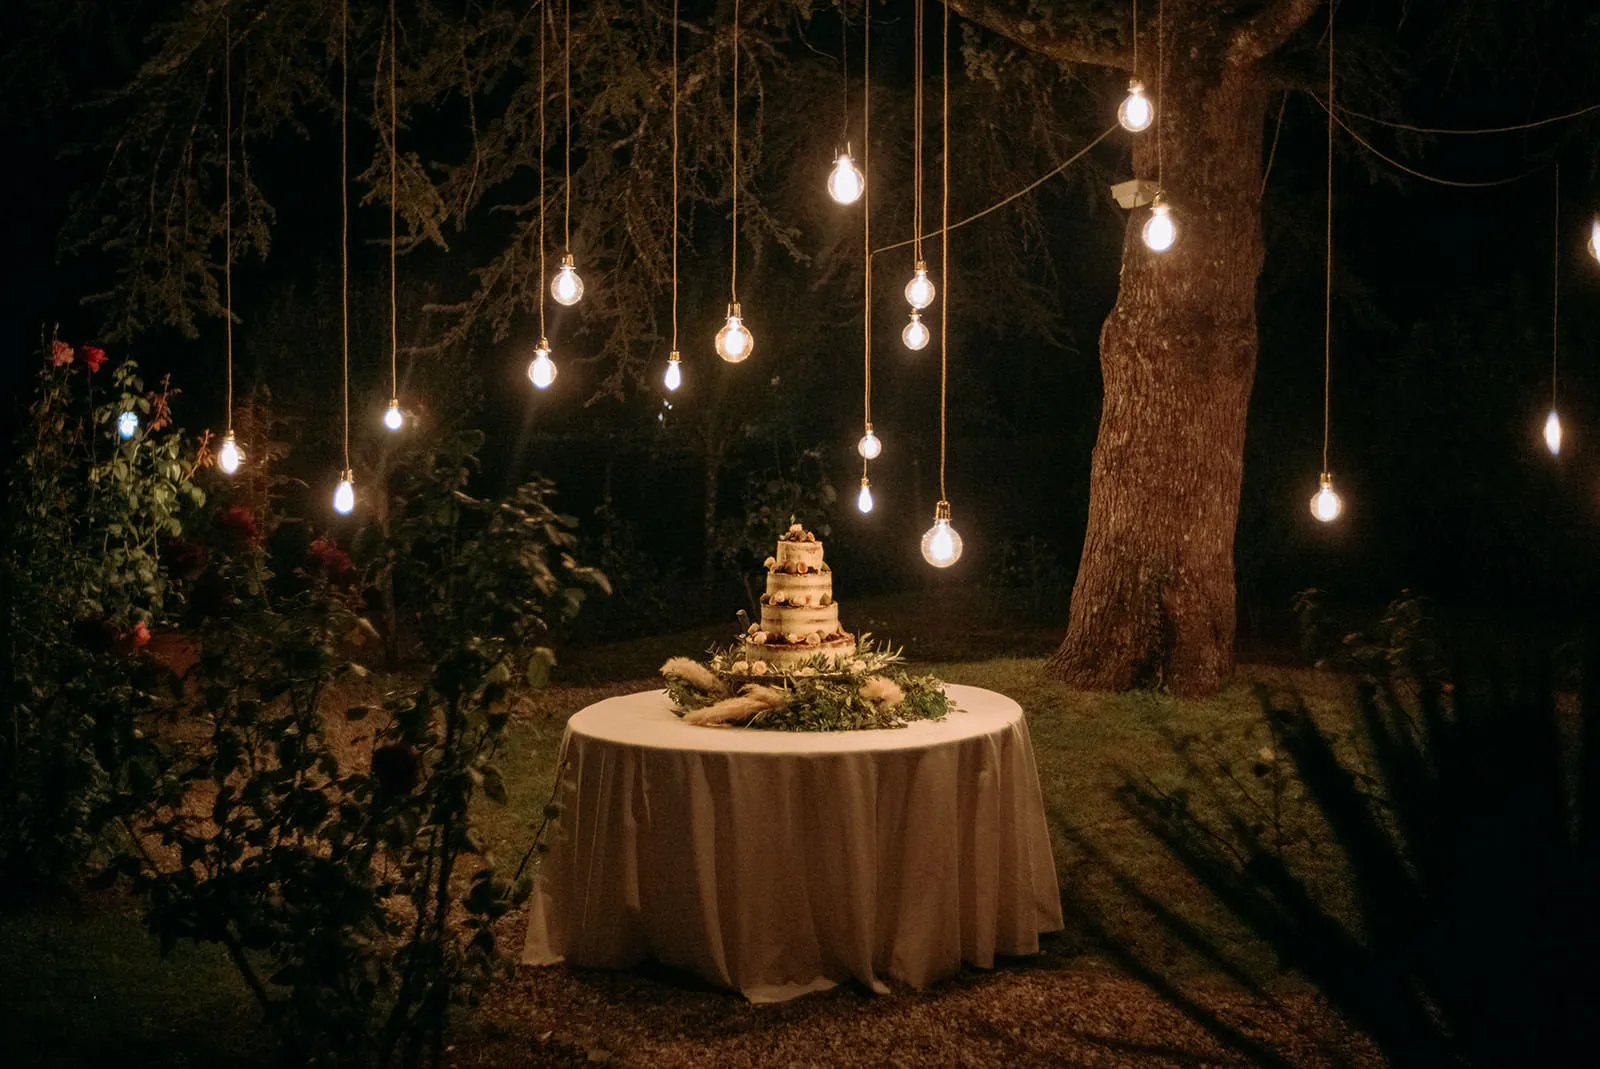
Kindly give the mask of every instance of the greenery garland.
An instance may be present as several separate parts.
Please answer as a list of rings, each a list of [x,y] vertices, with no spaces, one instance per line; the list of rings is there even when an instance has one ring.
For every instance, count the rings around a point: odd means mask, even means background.
[[[743,642],[709,649],[707,662],[673,657],[661,669],[675,712],[689,722],[711,726],[741,726],[769,730],[802,731],[835,731],[898,728],[917,720],[940,720],[956,706],[945,695],[943,682],[933,675],[914,675],[903,667],[902,652],[874,641],[864,633],[853,657],[844,662],[822,653],[799,664],[779,667],[746,660]]]

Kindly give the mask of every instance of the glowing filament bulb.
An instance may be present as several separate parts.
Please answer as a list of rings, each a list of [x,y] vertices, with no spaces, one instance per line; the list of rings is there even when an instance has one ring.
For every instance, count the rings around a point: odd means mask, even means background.
[[[550,287],[552,298],[558,303],[564,306],[570,306],[579,302],[584,294],[584,283],[575,269],[573,256],[569,253],[565,255],[556,276],[552,279]]]
[[[1119,124],[1125,129],[1131,132],[1139,132],[1149,128],[1153,118],[1153,106],[1146,96],[1143,83],[1134,78],[1129,84],[1128,95],[1119,107],[1117,115]]]
[[[1170,207],[1162,202],[1158,193],[1151,204],[1151,214],[1143,228],[1142,238],[1146,246],[1153,252],[1164,252],[1171,248],[1175,241],[1176,235],[1175,223],[1170,214]]]
[[[725,324],[717,334],[715,340],[716,351],[721,358],[730,363],[739,363],[748,358],[753,347],[753,334],[743,325],[740,313],[740,305],[730,303],[728,316]]]
[[[868,479],[864,476],[861,481],[861,485],[857,500],[857,506],[859,511],[864,514],[871,513],[875,504]]]
[[[355,495],[353,481],[353,471],[345,468],[333,497],[333,508],[342,515],[347,515],[352,512],[355,506]]]
[[[137,432],[139,425],[139,416],[133,411],[129,410],[120,414],[117,421],[117,432],[122,439],[132,439]]]
[[[244,454],[237,444],[233,430],[228,430],[217,455],[217,465],[223,473],[230,476],[236,473],[244,459]]]
[[[676,350],[669,355],[669,362],[664,375],[664,384],[666,389],[670,391],[676,391],[682,384],[681,362],[680,355]]]
[[[866,460],[874,460],[881,454],[882,448],[881,440],[875,435],[869,424],[865,433],[858,442],[858,454]]]
[[[936,507],[935,523],[921,538],[921,552],[927,562],[935,567],[944,568],[953,565],[960,557],[963,546],[961,537],[951,524],[948,502],[940,501]]]
[[[843,205],[851,204],[861,198],[865,188],[865,178],[855,163],[848,149],[839,154],[826,182],[829,196],[836,202]]]
[[[934,302],[936,291],[934,285],[928,277],[925,262],[918,261],[915,266],[913,277],[905,287],[905,297],[912,308],[919,311],[925,309]]]
[[[551,358],[548,340],[541,339],[537,348],[535,357],[528,367],[528,377],[535,387],[542,390],[548,388],[556,378],[557,372],[556,366]]]
[[[1559,455],[1562,441],[1562,428],[1556,411],[1552,408],[1545,423],[1543,433],[1544,439],[1551,455]]]
[[[1592,223],[1591,234],[1587,244],[1587,248],[1591,256],[1600,262],[1600,216],[1596,216]]]
[[[384,426],[391,431],[399,431],[404,426],[404,416],[400,409],[397,399],[391,399],[383,417]]]
[[[919,351],[925,348],[930,340],[930,333],[928,327],[921,321],[919,311],[913,310],[910,314],[910,320],[902,332],[902,341],[907,348],[913,351]]]
[[[1325,472],[1321,474],[1319,491],[1310,498],[1310,511],[1317,520],[1328,524],[1338,518],[1342,511],[1342,500],[1332,487],[1331,475]]]

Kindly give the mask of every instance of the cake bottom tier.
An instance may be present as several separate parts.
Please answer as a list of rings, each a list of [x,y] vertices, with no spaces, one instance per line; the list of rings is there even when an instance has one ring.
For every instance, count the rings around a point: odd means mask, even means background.
[[[857,648],[854,636],[847,634],[815,645],[802,643],[794,644],[769,642],[760,644],[746,642],[743,647],[743,657],[751,662],[764,661],[767,665],[777,667],[789,667],[802,665],[821,654],[833,662],[846,661],[854,657]]]

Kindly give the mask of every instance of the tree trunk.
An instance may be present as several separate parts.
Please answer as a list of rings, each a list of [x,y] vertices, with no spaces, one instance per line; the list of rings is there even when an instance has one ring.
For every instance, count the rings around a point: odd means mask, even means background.
[[[1103,409],[1093,458],[1086,540],[1071,599],[1069,631],[1047,667],[1051,675],[1084,688],[1116,690],[1161,685],[1183,695],[1201,695],[1217,689],[1232,671],[1236,605],[1233,555],[1247,409],[1257,354],[1256,285],[1263,258],[1259,216],[1263,130],[1270,90],[1254,67],[1229,65],[1227,36],[1200,17],[1176,22],[1169,9],[1163,96],[1156,101],[1166,201],[1178,226],[1177,242],[1164,255],[1150,252],[1140,238],[1150,210],[1134,209],[1125,234],[1120,296],[1101,333]],[[1156,127],[1138,135],[1135,172],[1151,181],[1157,178]]]

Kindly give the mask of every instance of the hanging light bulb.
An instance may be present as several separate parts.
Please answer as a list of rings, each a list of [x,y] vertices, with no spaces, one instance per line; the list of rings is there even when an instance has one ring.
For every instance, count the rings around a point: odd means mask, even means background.
[[[907,348],[914,351],[920,351],[928,345],[930,338],[930,333],[926,325],[921,321],[919,311],[913,310],[910,314],[910,320],[902,332],[902,341]]]
[[[915,266],[913,277],[905,287],[905,297],[913,309],[920,311],[932,304],[936,295],[935,286],[928,277],[925,261],[918,261]]]
[[[1143,228],[1142,238],[1146,246],[1153,252],[1164,252],[1171,248],[1175,241],[1176,235],[1175,222],[1170,214],[1170,207],[1164,203],[1159,193],[1152,200],[1150,216]]]
[[[869,423],[865,433],[858,442],[858,454],[866,460],[874,460],[881,454],[882,448],[881,440],[874,433]]]
[[[858,510],[864,514],[870,513],[875,505],[868,478],[863,476],[857,502]]]
[[[129,410],[120,414],[117,421],[117,430],[120,437],[125,440],[133,438],[139,427],[139,418],[136,412]]]
[[[1342,512],[1342,500],[1332,487],[1331,475],[1325,472],[1321,474],[1319,491],[1310,498],[1310,511],[1317,520],[1326,523],[1331,522],[1339,517]]]
[[[244,455],[237,443],[233,430],[228,430],[217,455],[218,466],[224,474],[231,476],[237,472],[244,460]]]
[[[404,424],[404,417],[399,406],[397,399],[391,399],[383,417],[384,426],[391,431],[400,431]]]
[[[344,469],[333,497],[334,510],[342,515],[347,515],[352,512],[355,506],[355,495],[352,469]]]
[[[1545,423],[1543,433],[1544,439],[1551,455],[1559,455],[1562,441],[1562,427],[1556,411],[1552,408]]]
[[[664,377],[665,388],[670,391],[676,391],[682,384],[681,361],[679,352],[673,351],[669,356],[669,362]]]
[[[724,326],[718,332],[715,338],[716,351],[721,358],[730,363],[740,363],[747,359],[753,348],[753,335],[742,323],[739,303],[729,304],[728,316]]]
[[[833,200],[842,205],[854,204],[861,197],[865,189],[865,177],[856,165],[847,147],[837,157],[827,180],[828,193]]]
[[[1600,262],[1600,215],[1597,215],[1592,222],[1591,233],[1587,246],[1590,255]]]
[[[1137,79],[1131,79],[1129,85],[1128,95],[1120,105],[1117,114],[1118,123],[1125,129],[1131,132],[1141,132],[1149,127],[1153,118],[1153,107],[1151,101],[1145,95],[1145,88],[1142,82]]]
[[[949,503],[941,500],[937,505],[934,525],[921,538],[921,552],[927,562],[935,567],[942,568],[951,566],[960,558],[963,546],[961,537],[951,524]]]
[[[553,300],[564,306],[570,306],[579,302],[584,294],[584,283],[575,269],[573,256],[569,253],[564,256],[557,275],[551,281],[550,290]]]
[[[551,358],[549,344],[546,339],[541,338],[537,348],[535,357],[528,367],[528,377],[535,387],[542,390],[548,388],[556,378],[557,372],[556,366]]]

